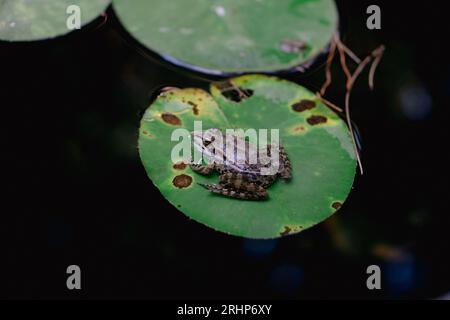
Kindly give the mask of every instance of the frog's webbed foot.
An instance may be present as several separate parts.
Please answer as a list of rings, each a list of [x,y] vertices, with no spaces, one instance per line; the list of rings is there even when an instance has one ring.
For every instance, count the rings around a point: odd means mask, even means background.
[[[279,174],[282,179],[286,180],[290,180],[292,177],[292,168],[291,163],[285,150],[283,146],[279,145],[280,157],[280,163]]]
[[[214,184],[206,184],[198,183],[203,187],[213,193],[233,198],[237,199],[246,200],[263,200],[267,199],[268,195],[267,191],[263,187],[254,192],[246,191],[248,190],[234,188],[232,185]]]
[[[207,165],[199,164],[195,164],[191,163],[190,166],[193,171],[199,174],[204,175],[209,175],[213,172],[215,168],[215,164],[213,163]]]

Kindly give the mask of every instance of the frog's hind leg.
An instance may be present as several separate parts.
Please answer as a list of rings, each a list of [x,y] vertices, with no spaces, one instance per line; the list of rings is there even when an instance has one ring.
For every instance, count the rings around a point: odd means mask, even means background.
[[[281,144],[279,147],[280,161],[280,163],[279,174],[282,179],[287,180],[291,179],[292,177],[292,168],[291,163],[287,154],[283,146]]]
[[[254,177],[254,176],[250,174],[234,173],[229,172],[225,172],[220,175],[220,184],[226,186],[230,186],[233,188],[250,192],[261,192],[265,189],[261,184],[257,182],[258,177]]]
[[[257,190],[253,192],[243,189],[239,189],[235,188],[231,185],[219,184],[206,184],[198,183],[202,186],[211,192],[217,194],[237,199],[246,200],[265,200],[268,196],[267,191],[263,188]]]
[[[268,198],[267,190],[262,186],[251,179],[251,176],[239,173],[237,174],[229,172],[224,172],[220,177],[220,186],[233,190],[240,194],[243,193],[245,194],[245,199],[250,199],[259,200]]]

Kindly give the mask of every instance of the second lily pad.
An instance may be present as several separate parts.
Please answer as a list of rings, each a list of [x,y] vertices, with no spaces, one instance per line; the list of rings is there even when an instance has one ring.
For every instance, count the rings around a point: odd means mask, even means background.
[[[178,89],[162,93],[147,110],[141,122],[139,141],[139,149],[142,161],[149,177],[167,200],[188,216],[216,230],[243,237],[260,239],[273,238],[300,232],[328,218],[342,206],[351,189],[356,169],[355,155],[349,130],[342,119],[319,101],[312,92],[294,83],[267,76],[251,75],[231,79],[211,87],[211,94],[200,89]],[[170,139],[175,129],[184,128],[190,132],[194,130],[194,121],[202,121],[203,130],[211,128],[278,129],[281,142],[287,151],[293,167],[293,179],[289,182],[278,181],[268,189],[269,199],[265,201],[242,201],[211,194],[197,183],[218,183],[217,175],[206,177],[195,173],[184,163],[171,161],[171,153],[177,143]]]
[[[172,62],[201,71],[215,74],[251,72],[269,72],[287,69],[306,63],[325,49],[337,28],[338,22],[337,10],[333,0],[188,0],[177,1],[156,0],[113,0],[114,9],[125,28],[140,42]]]

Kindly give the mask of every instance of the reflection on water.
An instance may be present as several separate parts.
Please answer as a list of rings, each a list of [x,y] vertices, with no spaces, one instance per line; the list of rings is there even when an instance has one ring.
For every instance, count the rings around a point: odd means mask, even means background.
[[[407,85],[400,88],[399,93],[400,106],[403,113],[408,119],[413,120],[422,120],[427,117],[430,113],[432,109],[432,99],[429,93],[423,85]]]

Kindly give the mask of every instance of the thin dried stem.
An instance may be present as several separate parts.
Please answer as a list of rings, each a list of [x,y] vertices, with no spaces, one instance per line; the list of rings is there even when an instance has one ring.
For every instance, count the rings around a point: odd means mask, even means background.
[[[347,47],[341,41],[338,33],[336,33],[333,38],[330,48],[330,52],[327,59],[326,66],[326,80],[321,89],[316,95],[322,102],[332,109],[345,114],[348,127],[350,131],[358,165],[362,176],[364,173],[361,158],[358,148],[351,118],[350,107],[350,101],[351,93],[354,83],[365,68],[373,60],[369,75],[369,85],[371,89],[373,89],[374,77],[376,69],[380,62],[385,49],[385,47],[381,46],[376,49],[368,56],[363,61]],[[332,80],[331,69],[331,65],[335,55],[337,49],[339,53],[341,66],[347,78],[346,86],[345,105],[345,110],[343,110],[323,97]],[[346,54],[358,65],[354,73],[351,73],[346,61]]]
[[[343,48],[345,52],[356,64],[360,64],[361,63],[361,59],[350,49],[343,43],[341,42]]]
[[[343,113],[344,111],[344,110],[323,97],[318,91],[316,94],[316,95],[323,103],[332,109],[340,113]]]
[[[362,176],[364,173],[361,158],[357,145],[350,112],[350,95],[351,91],[354,81],[359,74],[363,68],[360,69],[362,63],[359,63],[358,67],[354,74],[352,75],[346,63],[345,50],[344,46],[341,41],[338,34],[335,35],[335,41],[336,41],[340,57],[341,66],[347,78],[346,88],[345,109],[345,114],[348,127],[351,134],[353,145],[357,159],[357,162]]]
[[[238,92],[240,98],[243,99],[250,97],[242,90],[232,82],[230,80],[230,82],[235,90]]]
[[[372,61],[372,57],[370,56],[368,56],[360,63],[355,71],[351,77],[349,82],[348,91],[351,91],[356,80],[367,65],[368,64]]]
[[[347,78],[347,82],[346,86],[348,90],[349,85],[349,82],[352,77],[352,75],[346,63],[346,59],[345,52],[343,45],[340,39],[338,34],[335,35],[335,40],[337,44],[338,51],[340,56],[340,60],[341,66]]]
[[[350,91],[347,91],[345,99],[346,120],[350,131],[355,152],[357,159],[358,167],[359,165],[361,175],[363,175],[364,171],[359,151],[357,147],[357,145],[352,123],[351,118],[349,111],[350,97]]]
[[[227,81],[226,84],[230,86],[223,88],[219,88],[220,92],[223,93],[232,91],[236,91],[241,99],[245,99],[250,97],[242,90],[231,81]]]
[[[350,108],[350,102],[351,92],[354,84],[357,79],[367,65],[374,59],[376,61],[380,59],[384,51],[384,46],[380,46],[372,52],[372,54],[368,56],[360,63],[355,71],[349,80],[345,100],[345,112],[349,129],[351,133],[357,159],[360,169],[362,176],[364,172],[360,155],[358,151],[356,140],[351,119]]]
[[[368,56],[361,62],[349,81],[345,98],[345,113],[348,127],[351,133],[352,140],[354,147],[357,160],[360,170],[361,175],[365,174],[364,173],[361,158],[358,150],[352,123],[351,119],[350,106],[350,100],[351,92],[354,83],[365,67],[371,60],[371,56]]]
[[[374,61],[371,66],[369,74],[369,86],[372,91],[374,88],[374,78],[376,70],[383,56],[385,49],[386,48],[382,45],[374,51],[372,55],[375,57]]]
[[[244,99],[250,97],[238,87],[233,85],[232,87],[221,89],[219,89],[221,93],[229,92],[234,91],[238,92],[239,98]]]
[[[327,89],[331,83],[332,81],[331,67],[333,60],[335,56],[336,48],[336,41],[333,39],[330,46],[330,51],[327,58],[326,65],[326,80],[322,87],[320,91],[320,96],[324,96]]]

